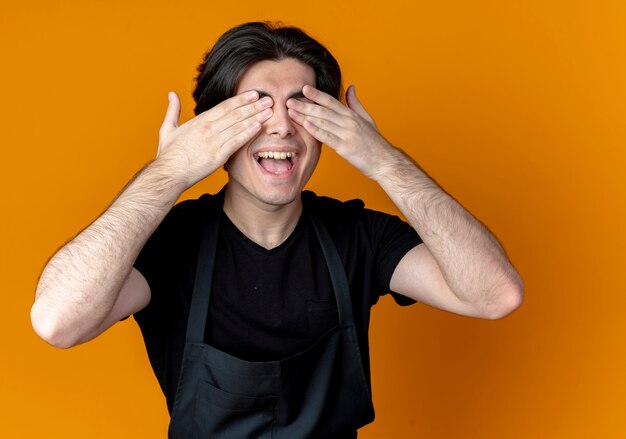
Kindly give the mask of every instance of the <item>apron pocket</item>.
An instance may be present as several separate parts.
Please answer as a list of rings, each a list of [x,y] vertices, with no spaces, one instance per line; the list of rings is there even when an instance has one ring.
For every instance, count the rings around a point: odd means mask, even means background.
[[[272,439],[272,427],[274,420],[274,410],[277,398],[272,396],[262,397],[253,397],[233,394],[220,389],[206,381],[202,381],[197,391],[194,421],[194,438],[200,439],[211,438],[223,438],[228,439],[247,438]]]
[[[335,298],[331,300],[307,300],[307,313],[309,329],[309,334],[313,334],[316,340],[331,329],[336,327],[339,323],[338,312]]]

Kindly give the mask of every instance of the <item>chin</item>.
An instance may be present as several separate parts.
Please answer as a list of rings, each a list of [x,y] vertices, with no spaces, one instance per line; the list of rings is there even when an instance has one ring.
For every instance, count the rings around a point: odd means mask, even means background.
[[[258,195],[258,199],[262,202],[269,205],[276,206],[284,206],[292,203],[299,199],[301,191],[297,190],[293,190],[282,190],[266,191]]]

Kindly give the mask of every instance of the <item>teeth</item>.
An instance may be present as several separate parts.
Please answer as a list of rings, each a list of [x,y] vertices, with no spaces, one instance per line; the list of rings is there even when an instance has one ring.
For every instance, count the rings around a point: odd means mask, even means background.
[[[289,158],[295,157],[296,154],[292,152],[283,152],[263,151],[265,152],[260,152],[257,154],[259,158],[266,158],[281,159],[283,160]]]

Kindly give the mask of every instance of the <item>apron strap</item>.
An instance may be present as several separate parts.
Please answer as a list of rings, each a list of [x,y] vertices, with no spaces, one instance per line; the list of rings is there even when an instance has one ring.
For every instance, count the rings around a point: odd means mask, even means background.
[[[340,325],[350,325],[353,321],[353,313],[350,289],[345,270],[342,263],[336,247],[327,230],[317,215],[311,211],[310,216],[313,226],[318,238],[326,261],[337,303],[339,322]]]
[[[220,219],[223,208],[224,188],[213,199],[206,215],[206,222],[202,230],[198,255],[194,287],[190,307],[186,336],[186,343],[204,343],[204,337],[210,302]],[[309,216],[315,232],[318,238],[328,269],[337,304],[340,327],[353,323],[353,316],[350,290],[346,274],[338,252],[326,228],[314,212],[304,209],[302,214]]]
[[[211,294],[220,218],[222,213],[224,190],[223,188],[211,201],[209,208],[205,214],[206,222],[201,233],[195,277],[194,287],[191,300],[186,335],[186,343],[203,343],[208,312]]]

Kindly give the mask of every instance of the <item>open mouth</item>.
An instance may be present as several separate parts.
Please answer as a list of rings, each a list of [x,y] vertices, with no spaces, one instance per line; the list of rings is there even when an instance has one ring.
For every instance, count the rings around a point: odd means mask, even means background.
[[[293,152],[275,151],[263,151],[255,154],[255,157],[262,168],[269,173],[276,175],[288,174],[292,169],[294,165],[293,161],[297,154]]]

